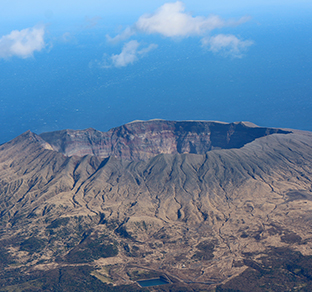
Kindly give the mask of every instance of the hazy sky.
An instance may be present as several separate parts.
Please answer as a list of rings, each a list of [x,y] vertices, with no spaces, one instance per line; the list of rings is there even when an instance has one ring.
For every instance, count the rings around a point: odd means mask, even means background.
[[[66,128],[81,128],[94,127],[102,131],[136,119],[162,118],[167,119],[214,119],[227,121],[248,120],[265,126],[288,127],[312,130],[311,78],[312,74],[312,0],[214,1],[168,1],[154,0],[150,1],[60,0],[1,0],[0,16],[0,144],[29,129],[37,133]]]
[[[149,1],[141,0],[132,1],[122,0],[117,0],[113,1],[107,0],[65,0],[67,1],[57,0],[1,0],[0,20],[5,21],[16,21],[26,19],[30,19],[35,22],[40,21],[44,21],[62,18],[83,17],[93,17],[98,15],[104,17],[126,15],[129,17],[141,15],[143,13],[150,13],[168,1],[160,0],[153,0]],[[292,12],[297,9],[311,7],[311,0],[260,0],[256,1],[242,0],[237,1],[229,0],[221,0],[217,1],[211,0],[196,0],[198,1],[185,0],[183,2],[190,12],[197,14],[234,12],[232,13],[243,12],[247,13],[251,12],[255,13],[266,9],[275,9],[275,11],[266,11],[269,13],[278,13],[280,9]]]

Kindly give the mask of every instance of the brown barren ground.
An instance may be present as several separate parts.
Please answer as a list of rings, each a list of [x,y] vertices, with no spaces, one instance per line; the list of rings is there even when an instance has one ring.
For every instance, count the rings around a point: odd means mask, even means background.
[[[31,280],[13,280],[11,276],[20,273],[28,274],[83,267],[85,275],[116,286],[135,283],[138,279],[167,277],[173,285],[199,289],[227,291],[226,285],[239,291],[249,291],[244,281],[248,276],[254,282],[254,291],[268,291],[269,274],[273,280],[272,285],[284,278],[283,286],[272,291],[307,291],[311,284],[308,261],[312,255],[312,134],[308,132],[274,130],[251,127],[242,124],[226,128],[224,133],[217,127],[230,124],[209,125],[209,136],[207,125],[183,125],[185,133],[176,125],[180,132],[168,132],[172,124],[158,124],[166,121],[157,121],[153,131],[151,122],[140,124],[140,133],[134,132],[135,124],[131,124],[132,139],[126,131],[130,126],[124,126],[113,150],[127,148],[132,155],[125,157],[111,154],[107,157],[89,154],[80,156],[85,152],[80,146],[79,155],[67,156],[64,145],[56,151],[56,145],[61,145],[58,139],[53,146],[52,136],[61,139],[59,133],[38,136],[29,131],[0,147],[0,255],[2,262],[1,287],[33,287],[43,290],[44,284],[37,276]],[[157,150],[147,147],[149,155],[143,155],[144,145],[136,146],[127,142],[142,139],[142,131],[157,139]],[[223,148],[211,145],[219,140],[226,141]],[[171,141],[181,137],[179,147]],[[238,144],[240,135],[248,142]],[[165,139],[161,142],[161,131],[165,131]]]

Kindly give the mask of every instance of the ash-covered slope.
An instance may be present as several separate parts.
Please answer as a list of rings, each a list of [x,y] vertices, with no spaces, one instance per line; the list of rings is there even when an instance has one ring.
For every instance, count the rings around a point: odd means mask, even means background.
[[[145,160],[161,153],[166,154],[185,153],[202,154],[214,149],[219,149],[240,148],[249,143],[257,138],[276,133],[288,133],[282,130],[257,127],[250,127],[243,123],[231,123],[186,121],[182,122],[158,120],[143,122],[134,122],[112,129],[107,132],[101,132],[93,129],[79,130],[66,130],[41,134],[40,137],[50,144],[55,150],[68,156],[79,155],[77,156],[92,155],[103,157],[112,156],[129,160]]]
[[[129,284],[140,275],[165,275],[179,286],[199,285],[201,289],[212,288],[219,284],[255,272],[254,279],[263,279],[264,290],[283,291],[294,289],[300,284],[311,288],[308,256],[312,255],[312,233],[310,229],[312,222],[312,134],[308,132],[250,127],[243,123],[225,124],[220,123],[151,121],[131,124],[111,130],[109,137],[116,137],[113,144],[102,143],[101,137],[107,134],[93,130],[56,132],[39,136],[29,131],[0,147],[0,257],[5,260],[1,262],[0,284],[4,287],[19,285],[21,290],[31,287],[44,290],[43,276],[33,276],[30,282],[19,276],[36,271],[48,271],[49,275],[60,274],[76,265],[80,268],[85,264],[93,273],[93,281],[110,281],[116,284]],[[287,257],[293,256],[296,268],[289,268],[280,253],[280,249],[287,251]],[[113,145],[107,158],[99,149],[104,145]],[[268,262],[268,258],[276,258],[280,265],[272,270],[274,263]],[[271,280],[273,274],[278,276],[277,287]],[[251,291],[247,284],[246,288],[238,291]],[[144,140],[148,136],[154,143]],[[190,145],[196,149],[192,154]],[[5,276],[14,272],[16,276]],[[12,279],[19,279],[17,285]]]

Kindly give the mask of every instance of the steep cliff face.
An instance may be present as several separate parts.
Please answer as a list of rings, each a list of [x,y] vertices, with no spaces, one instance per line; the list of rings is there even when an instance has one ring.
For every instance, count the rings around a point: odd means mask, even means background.
[[[53,149],[67,156],[78,155],[76,156],[94,155],[102,158],[112,156],[129,160],[145,160],[161,153],[166,154],[187,153],[202,154],[214,149],[221,149],[240,148],[258,138],[275,133],[288,133],[282,130],[257,127],[250,127],[243,123],[237,123],[199,122],[191,121],[181,122],[157,120],[144,122],[134,122],[112,129],[107,132],[102,132],[92,129],[80,130],[76,131],[72,130],[67,130],[49,133],[44,133],[39,136],[51,145]]]

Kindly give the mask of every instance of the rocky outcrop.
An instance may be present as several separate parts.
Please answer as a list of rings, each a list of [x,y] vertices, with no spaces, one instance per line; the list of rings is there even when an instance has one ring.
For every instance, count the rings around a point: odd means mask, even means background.
[[[134,122],[112,129],[107,132],[101,132],[94,129],[78,130],[66,130],[41,134],[40,137],[50,144],[54,150],[62,153],[67,156],[78,155],[76,156],[92,155],[104,158],[105,157],[112,156],[129,160],[145,160],[160,154],[168,154],[185,153],[202,154],[215,149],[221,149],[240,148],[258,138],[275,133],[286,133],[288,132],[278,129],[255,127],[242,122],[234,123],[207,122],[201,121],[185,121],[181,122],[158,120],[152,120],[144,122]]]

